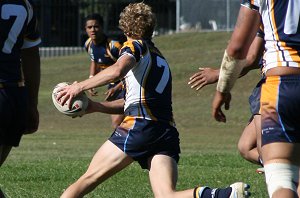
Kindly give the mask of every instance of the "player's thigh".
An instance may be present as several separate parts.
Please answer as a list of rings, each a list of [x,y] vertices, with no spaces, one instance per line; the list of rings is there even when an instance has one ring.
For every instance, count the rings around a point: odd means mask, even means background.
[[[277,142],[273,143],[267,144],[262,147],[262,152],[264,163],[264,164],[273,163],[290,163],[295,165],[300,166],[300,143],[292,143],[280,142]]]
[[[177,165],[176,161],[172,158],[166,155],[162,155],[158,154],[149,159],[150,166],[149,173],[150,181],[154,195],[160,197],[164,197],[161,195],[166,195],[171,193],[175,191],[178,173]]]
[[[101,146],[94,156],[90,164],[86,173],[85,174],[86,177],[93,177],[97,182],[101,182],[118,172],[133,162],[133,159],[127,155],[111,142],[108,140]]]

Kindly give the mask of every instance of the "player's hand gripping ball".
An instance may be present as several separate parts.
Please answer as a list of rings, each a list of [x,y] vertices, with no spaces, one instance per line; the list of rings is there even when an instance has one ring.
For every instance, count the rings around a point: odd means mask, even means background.
[[[62,106],[58,100],[57,101],[57,96],[59,92],[57,92],[59,89],[65,86],[69,85],[69,83],[67,82],[63,82],[58,84],[54,87],[52,94],[52,99],[53,103],[59,112],[60,112],[66,115],[74,118],[80,116],[80,117],[84,115],[88,105],[88,98],[84,92],[82,92],[76,96],[77,97],[72,98],[71,103],[72,104],[70,107],[72,108],[69,108],[69,105],[70,104],[66,103]]]

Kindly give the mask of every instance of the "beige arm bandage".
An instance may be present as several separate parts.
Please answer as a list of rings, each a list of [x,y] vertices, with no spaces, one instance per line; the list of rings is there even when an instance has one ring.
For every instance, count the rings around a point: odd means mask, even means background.
[[[234,84],[238,77],[239,77],[244,65],[246,65],[247,61],[246,59],[236,59],[233,57],[228,56],[228,55],[225,49],[224,55],[221,66],[218,82],[217,87],[217,91],[224,93],[229,93],[232,88]]]

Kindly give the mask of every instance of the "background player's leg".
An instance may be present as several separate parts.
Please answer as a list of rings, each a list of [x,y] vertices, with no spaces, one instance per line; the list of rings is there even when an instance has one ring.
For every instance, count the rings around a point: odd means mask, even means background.
[[[238,145],[238,149],[242,157],[247,160],[253,163],[258,164],[259,164],[258,158],[259,156],[257,148],[257,147],[256,128],[255,123],[253,118],[250,123],[246,126],[239,140]]]

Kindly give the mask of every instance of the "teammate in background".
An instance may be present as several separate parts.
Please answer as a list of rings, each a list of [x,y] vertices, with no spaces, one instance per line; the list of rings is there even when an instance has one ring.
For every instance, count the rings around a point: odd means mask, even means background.
[[[92,77],[102,70],[114,64],[118,58],[120,50],[122,46],[118,41],[110,39],[104,34],[103,29],[103,19],[101,15],[97,14],[90,14],[86,18],[85,30],[89,37],[85,43],[85,48],[89,55],[91,59],[90,68],[90,73],[89,77]],[[106,96],[105,100],[110,101],[122,98],[124,97],[125,91],[123,88],[123,84],[121,80],[118,81],[108,84],[108,90],[109,91],[105,92]],[[121,123],[124,118],[124,114],[112,114],[111,117],[112,123],[112,127],[115,128]],[[88,90],[91,96],[96,96],[97,94],[95,89]]]
[[[39,115],[37,107],[38,103],[38,95],[40,80],[40,58],[38,45],[41,41],[37,26],[37,22],[35,14],[33,10],[31,1],[27,0],[13,0],[7,1],[0,1],[0,89],[0,163],[1,167],[13,147],[18,147],[23,134],[29,134],[37,131],[39,123]],[[4,194],[0,191],[0,197],[4,197]]]
[[[261,132],[260,119],[261,119],[259,111],[260,107],[260,94],[261,86],[264,81],[264,78],[262,78],[253,90],[253,91],[249,99],[250,108],[252,115],[239,140],[238,145],[238,149],[242,157],[249,161],[253,163],[262,165],[260,157],[260,153]],[[246,65],[243,65],[243,69],[241,73],[240,77],[245,75],[252,69],[257,69],[261,65],[262,68],[262,61],[260,58],[262,57],[264,49],[264,42],[263,38],[264,34],[262,31],[258,31],[257,35],[250,47],[250,48],[247,54],[247,60]],[[219,69],[203,68],[198,68],[201,70],[191,76],[188,83],[191,87],[193,89],[199,90],[205,86],[209,84],[213,84],[217,82],[219,77]],[[257,170],[261,172],[261,168]]]
[[[250,0],[246,0],[242,2],[236,26],[225,52],[221,67],[217,88],[212,105],[212,114],[217,121],[226,121],[226,118],[221,108],[224,103],[227,110],[230,102],[230,91],[234,84],[242,68],[249,46],[253,39],[261,21],[263,22],[265,35],[265,49],[264,58],[265,62],[264,73],[266,76],[266,82],[262,85],[261,96],[261,115],[262,137],[262,156],[269,196],[273,198],[290,198],[299,197],[300,193],[299,181],[300,151],[300,119],[299,115],[300,111],[300,58],[299,54],[300,50],[300,30],[299,26],[300,6],[300,0],[291,1],[261,0],[254,1]]]
[[[174,122],[172,110],[172,79],[169,66],[166,60],[151,40],[156,23],[156,19],[150,7],[143,3],[134,3],[127,6],[120,15],[119,26],[126,36],[128,40],[124,44],[119,57],[116,63],[110,67],[100,72],[92,78],[86,80],[63,88],[59,94],[58,97],[62,104],[68,103],[71,99],[82,91],[125,78],[127,91],[125,99],[122,99],[110,102],[89,102],[88,112],[119,113],[125,111],[126,116],[123,122],[116,129],[108,140],[100,148],[94,156],[85,174],[80,177],[77,181],[67,188],[61,197],[63,198],[82,197],[91,191],[104,181],[118,172],[125,168],[134,161],[138,161],[143,169],[148,169],[151,186],[155,197],[206,198],[234,198],[246,197],[248,186],[241,182],[236,183],[224,189],[212,189],[208,187],[199,187],[192,189],[181,191],[176,191],[177,174],[177,163],[179,159],[180,148],[179,143],[179,135]]]

